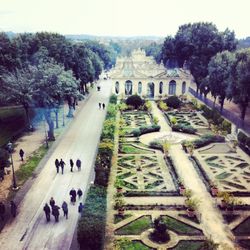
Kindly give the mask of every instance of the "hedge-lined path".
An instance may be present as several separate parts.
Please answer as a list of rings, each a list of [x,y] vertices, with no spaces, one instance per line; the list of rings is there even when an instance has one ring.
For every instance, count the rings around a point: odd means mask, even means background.
[[[31,188],[27,193],[23,201],[19,207],[19,212],[15,220],[10,224],[5,227],[0,236],[0,242],[1,248],[8,250],[23,249],[69,249],[71,244],[74,232],[79,216],[77,206],[79,202],[78,199],[75,206],[71,205],[69,201],[69,192],[71,188],[81,188],[85,195],[93,174],[93,165],[101,131],[106,112],[105,110],[99,110],[98,103],[104,101],[107,105],[111,90],[111,81],[105,81],[101,83],[101,91],[93,93],[83,107],[60,140],[60,142],[55,150],[49,158],[40,174]],[[68,202],[69,210],[69,219],[67,220],[62,217],[62,210],[60,210],[60,219],[59,223],[54,223],[54,218],[47,224],[43,210],[44,203],[49,201],[52,196],[60,207],[64,200]],[[63,158],[66,163],[64,175],[56,174],[54,163],[55,158]],[[80,173],[75,169],[74,173],[69,172],[69,160],[71,157],[75,162],[78,157],[82,160],[82,169]]]
[[[205,235],[209,238],[210,236],[214,241],[222,246],[227,245],[221,249],[227,250],[231,249],[235,249],[232,242],[233,236],[229,229],[223,222],[221,214],[217,208],[215,202],[207,191],[205,186],[198,174],[194,168],[186,153],[182,149],[182,145],[173,145],[170,150],[170,154],[176,166],[177,172],[180,177],[183,181],[186,188],[193,190],[193,197],[194,197],[201,201],[198,210],[201,216],[201,223],[203,226]]]

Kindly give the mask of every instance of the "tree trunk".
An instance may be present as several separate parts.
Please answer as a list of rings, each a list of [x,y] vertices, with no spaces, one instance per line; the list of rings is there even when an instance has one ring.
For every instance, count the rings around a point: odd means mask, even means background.
[[[242,104],[241,107],[241,118],[244,123],[245,114],[246,114],[247,105]]]
[[[56,125],[56,129],[60,128],[59,127],[58,118],[58,109],[55,109]]]
[[[213,108],[215,108],[216,99],[218,98],[214,97]]]
[[[71,95],[69,98],[68,96],[68,104],[69,110],[67,116],[67,117],[72,118],[73,116],[73,112],[74,108],[73,103],[74,105],[74,99]]]
[[[25,110],[27,123],[28,128],[30,129],[31,127],[29,113],[29,106],[24,104],[23,106]]]
[[[220,112],[221,114],[223,109],[225,98],[221,98],[220,103]]]
[[[54,123],[51,117],[51,110],[49,109],[45,111],[45,118],[47,122],[49,127],[48,136],[48,140],[51,141],[55,141],[54,130]]]
[[[199,90],[199,86],[196,82],[196,96],[198,96]]]

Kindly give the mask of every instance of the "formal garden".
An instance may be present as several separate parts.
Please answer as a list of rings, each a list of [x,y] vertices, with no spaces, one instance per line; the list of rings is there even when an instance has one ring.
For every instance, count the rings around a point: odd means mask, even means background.
[[[90,189],[86,204],[86,213],[81,221],[80,228],[85,232],[78,235],[84,243],[89,242],[90,247],[97,247],[105,244],[107,248],[126,250],[139,249],[217,249],[218,245],[205,233],[206,222],[202,220],[202,212],[198,209],[202,201],[195,196],[193,191],[185,186],[186,182],[182,180],[182,167],[173,154],[178,148],[203,183],[207,194],[217,213],[222,216],[221,223],[236,237],[234,242],[247,249],[249,245],[249,233],[250,206],[245,204],[242,199],[249,196],[249,156],[240,149],[235,141],[228,142],[225,136],[229,128],[229,123],[203,106],[199,108],[197,103],[180,103],[180,107],[173,109],[161,100],[157,103],[141,100],[140,104],[134,106],[126,100],[116,104],[117,100],[112,96],[102,134],[96,161],[96,174],[95,185]],[[157,117],[156,109],[161,112],[169,129],[167,137],[161,129],[162,122]],[[185,127],[191,127],[195,130],[190,137],[184,137],[188,132],[174,129],[174,126],[180,124]],[[94,236],[90,236],[91,229],[99,227],[95,235],[101,241],[90,241]],[[106,222],[106,238],[104,236],[105,220]],[[105,217],[105,209],[107,201],[107,217]]]

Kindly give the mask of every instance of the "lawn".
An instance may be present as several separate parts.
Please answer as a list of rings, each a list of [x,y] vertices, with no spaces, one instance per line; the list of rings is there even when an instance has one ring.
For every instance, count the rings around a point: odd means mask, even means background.
[[[121,147],[121,153],[130,154],[148,154],[153,152],[149,150],[145,150],[141,149],[129,144],[122,144]]]
[[[183,235],[202,235],[202,232],[199,230],[193,227],[175,219],[171,217],[167,216],[162,216],[164,222],[167,226],[167,228],[174,231],[178,234]]]
[[[144,231],[150,228],[152,223],[150,216],[143,216],[139,218],[124,226],[118,229],[115,233],[115,234],[122,235],[138,235],[142,233]]]
[[[129,242],[125,244],[123,244],[120,248],[120,250],[150,250],[152,249],[146,246],[142,243],[139,241],[132,241],[130,242]]]
[[[47,152],[48,150],[45,145],[42,145],[41,147],[34,152],[32,156],[30,156],[26,163],[21,166],[19,170],[16,171],[16,176],[18,184],[18,185],[22,185],[28,178],[32,176],[33,172],[38,165],[41,160]]]
[[[234,234],[237,235],[241,235],[239,236],[244,235],[249,236],[250,234],[250,217],[249,217],[246,219],[233,230]]]

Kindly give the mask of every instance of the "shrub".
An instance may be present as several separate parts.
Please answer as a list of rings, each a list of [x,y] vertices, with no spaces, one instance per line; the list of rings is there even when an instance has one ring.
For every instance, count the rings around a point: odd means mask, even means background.
[[[197,130],[191,126],[187,126],[183,124],[175,124],[177,125],[173,125],[172,128],[173,131],[175,131],[191,134],[195,134]]]
[[[243,133],[240,131],[237,136],[238,141],[243,145],[245,146],[246,142],[248,137]]]
[[[199,148],[207,145],[211,143],[218,142],[225,142],[225,138],[223,136],[207,134],[202,136],[200,137],[202,138],[193,141],[194,146],[195,148]]]
[[[223,120],[221,128],[222,128],[222,130],[227,132],[227,134],[230,134],[231,132],[231,123],[226,120]]]
[[[106,215],[106,191],[104,187],[93,186],[89,189],[85,203],[84,212],[78,223],[77,234],[77,238],[80,245],[80,249],[89,250],[95,249],[99,250],[103,249],[105,231]]]
[[[140,96],[136,95],[131,95],[133,96],[129,96],[126,101],[126,104],[129,105],[133,106],[136,110],[137,109],[141,106],[142,106],[144,102],[141,98]]]
[[[134,136],[139,136],[143,134],[154,132],[155,132],[159,131],[161,127],[158,125],[154,125],[156,124],[149,126],[142,126],[137,129],[134,130],[130,133]]]
[[[168,109],[168,108],[167,104],[162,101],[159,101],[158,103],[158,107],[163,111],[167,111]]]
[[[163,153],[163,148],[162,144],[158,141],[152,141],[152,143],[151,141],[149,145],[150,147],[151,148],[161,150]]]
[[[176,109],[180,107],[181,103],[181,102],[177,96],[171,96],[165,100],[165,102],[169,108],[170,107]]]
[[[109,103],[113,104],[117,104],[117,97],[114,93],[113,96],[112,94],[109,100]]]

